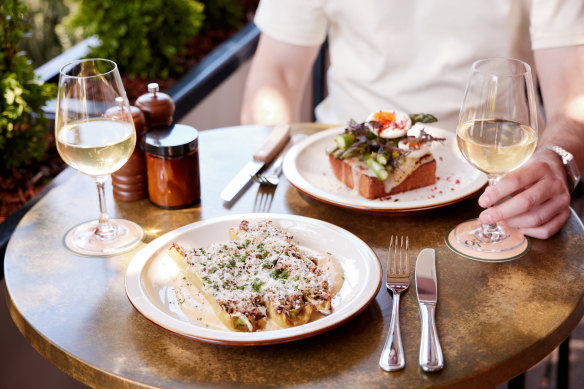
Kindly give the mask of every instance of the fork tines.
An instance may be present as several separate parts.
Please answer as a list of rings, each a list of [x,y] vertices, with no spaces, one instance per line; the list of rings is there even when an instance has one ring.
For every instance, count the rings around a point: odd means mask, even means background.
[[[268,178],[262,174],[258,173],[252,176],[253,181],[254,181],[259,184],[265,186],[273,187],[278,186],[276,185],[278,184],[273,181],[279,178],[276,177],[275,179]]]
[[[408,254],[409,244],[409,239],[407,235],[404,243],[404,236],[401,236],[401,239],[397,236],[392,235],[390,239],[389,249],[388,264],[388,274],[395,275],[409,274]],[[404,259],[402,262],[402,253],[406,253],[403,255]]]

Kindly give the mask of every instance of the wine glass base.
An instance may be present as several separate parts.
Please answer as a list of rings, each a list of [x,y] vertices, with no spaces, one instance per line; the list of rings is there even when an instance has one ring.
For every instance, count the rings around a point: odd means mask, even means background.
[[[512,228],[505,228],[499,225],[493,232],[487,233],[478,219],[472,219],[457,225],[454,230],[454,235],[458,242],[463,245],[474,250],[484,252],[495,253],[513,250],[522,245],[525,240],[524,236],[519,230]]]
[[[445,241],[448,247],[456,253],[467,258],[479,261],[488,262],[502,262],[514,260],[523,256],[529,251],[531,244],[530,239],[524,236],[518,231],[514,229],[503,230],[507,233],[499,238],[501,239],[496,242],[485,242],[483,237],[477,235],[477,230],[480,225],[477,218],[463,223],[455,227],[446,234]],[[515,239],[515,241],[507,241],[510,239]]]
[[[64,245],[70,250],[78,254],[89,256],[108,256],[120,254],[134,248],[143,241],[145,234],[142,228],[136,223],[123,219],[109,219],[115,231],[112,235],[104,238],[96,234],[98,224],[97,220],[87,222],[80,224],[68,231],[64,238]]]

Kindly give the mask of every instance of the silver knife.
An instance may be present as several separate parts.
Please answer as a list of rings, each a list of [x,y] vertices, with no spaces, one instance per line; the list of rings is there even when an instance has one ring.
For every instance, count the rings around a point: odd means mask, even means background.
[[[252,160],[245,165],[221,192],[221,198],[226,202],[232,202],[237,196],[247,185],[251,179],[262,167],[270,162],[284,146],[288,141],[290,134],[290,125],[276,125],[262,146],[255,153]]]
[[[415,270],[415,275],[416,285],[421,321],[421,338],[419,358],[419,364],[423,371],[430,372],[434,372],[442,370],[444,364],[442,352],[435,323],[435,309],[437,301],[437,283],[435,261],[435,249],[425,248],[418,254]]]

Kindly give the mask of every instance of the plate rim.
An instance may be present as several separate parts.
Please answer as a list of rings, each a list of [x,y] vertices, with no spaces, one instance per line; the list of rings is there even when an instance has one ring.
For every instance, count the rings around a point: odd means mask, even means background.
[[[302,177],[295,165],[295,161],[301,151],[305,150],[309,146],[323,138],[334,135],[340,130],[344,130],[346,126],[337,126],[335,127],[319,131],[304,139],[290,149],[285,158],[283,164],[283,172],[290,184],[301,193],[324,203],[352,210],[363,211],[377,213],[396,213],[417,212],[439,208],[463,201],[473,196],[484,188],[489,183],[485,174],[480,175],[477,181],[476,188],[464,194],[453,199],[447,199],[443,201],[430,202],[426,205],[414,206],[400,206],[392,202],[388,202],[379,207],[379,200],[359,199],[359,204],[350,200],[346,201],[337,201],[328,197],[319,195],[319,192],[327,192],[315,187]],[[451,132],[445,129],[434,126],[426,126],[426,127],[450,134]],[[309,185],[303,185],[302,181],[306,182]],[[371,206],[366,203],[371,201]],[[317,190],[308,190],[312,188]]]
[[[131,260],[126,270],[124,285],[127,297],[131,304],[141,316],[166,331],[185,338],[192,339],[208,343],[238,346],[246,346],[265,345],[289,342],[317,335],[342,325],[362,312],[376,297],[381,286],[382,270],[379,259],[372,248],[360,238],[348,230],[326,221],[299,215],[268,213],[247,213],[222,216],[194,222],[170,231],[158,237],[141,249]],[[370,277],[358,294],[351,299],[350,303],[360,299],[364,301],[356,307],[349,306],[347,311],[336,319],[334,311],[331,315],[305,325],[274,331],[246,332],[227,331],[203,328],[171,316],[157,307],[148,297],[144,290],[142,279],[143,272],[154,259],[162,246],[175,236],[179,236],[185,232],[210,225],[229,221],[260,220],[289,220],[330,229],[341,238],[348,236],[358,245],[359,253],[364,252],[359,258],[367,265],[366,271],[370,273]],[[165,315],[166,320],[157,320],[153,313]],[[195,331],[183,331],[186,326]],[[168,326],[166,322],[177,324],[177,326]]]

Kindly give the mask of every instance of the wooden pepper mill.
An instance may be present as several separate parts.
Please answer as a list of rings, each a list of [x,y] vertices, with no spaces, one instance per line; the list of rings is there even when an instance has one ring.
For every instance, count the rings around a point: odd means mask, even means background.
[[[159,92],[159,85],[156,83],[150,83],[148,86],[148,93],[145,94],[138,97],[135,104],[145,115],[147,125],[149,129],[159,126],[170,126],[173,121],[173,116],[175,109],[175,104],[171,97],[165,93]]]
[[[135,106],[130,107],[136,133],[136,146],[131,156],[124,166],[114,173],[112,175],[113,194],[115,199],[122,202],[127,202],[139,200],[147,198],[147,178],[145,157],[140,145],[142,141],[142,137],[146,130],[146,121],[143,112]],[[115,118],[116,113],[111,116]],[[117,115],[120,115],[118,110]]]

